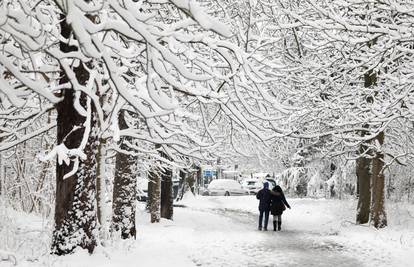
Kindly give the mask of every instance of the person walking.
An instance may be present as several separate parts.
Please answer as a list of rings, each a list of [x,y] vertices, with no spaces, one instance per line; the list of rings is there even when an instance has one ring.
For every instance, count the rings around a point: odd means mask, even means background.
[[[282,189],[280,186],[276,185],[271,192],[272,197],[271,198],[271,213],[273,216],[273,225],[274,231],[278,230],[279,231],[281,230],[282,218],[283,211],[286,210],[286,207],[291,208],[287,201],[285,197]]]
[[[269,185],[268,181],[263,183],[263,188],[257,192],[256,197],[259,201],[259,213],[260,211],[259,218],[259,223],[258,230],[262,230],[262,229],[263,215],[264,217],[263,231],[267,231],[268,222],[269,218],[270,208],[272,196],[270,191],[269,189]]]

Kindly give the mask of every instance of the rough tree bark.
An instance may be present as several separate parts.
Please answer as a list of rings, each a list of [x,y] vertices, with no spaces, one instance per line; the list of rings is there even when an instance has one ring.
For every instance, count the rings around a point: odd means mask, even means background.
[[[371,216],[371,220],[375,228],[382,228],[387,226],[387,218],[385,208],[385,178],[383,170],[384,164],[384,153],[381,151],[377,151],[373,159],[372,166],[372,193]],[[380,132],[375,139],[379,144],[381,148],[384,141],[384,132]]]
[[[162,171],[161,192],[161,217],[163,218],[172,220],[173,218],[173,202],[174,198],[173,194],[172,173],[172,169],[168,167]]]
[[[361,157],[356,160],[356,171],[358,186],[358,192],[359,196],[358,201],[356,221],[357,224],[364,224],[369,222],[370,211],[371,195],[371,178],[370,171],[371,159],[365,157]],[[361,143],[359,151],[361,155],[367,148],[367,147]]]
[[[63,163],[62,165],[56,164],[56,192],[55,215],[55,227],[53,232],[51,248],[52,253],[59,255],[69,254],[78,246],[88,250],[91,254],[96,246],[96,237],[95,235],[97,226],[96,209],[96,156],[97,134],[95,114],[92,110],[90,125],[91,129],[84,152],[86,155],[86,159],[80,162],[77,172],[70,176],[64,179],[63,177],[73,169],[73,162],[69,166]],[[56,105],[57,115],[57,140],[58,144],[64,143],[67,148],[77,148],[80,144],[85,130],[84,125],[86,118],[80,115],[74,107],[74,90],[62,90],[61,95],[64,99]],[[82,64],[73,69],[80,84],[85,84],[89,76],[89,74]],[[61,28],[62,37],[68,38],[71,34],[71,28],[66,23],[62,17]],[[77,49],[65,43],[61,42],[60,47],[61,51],[69,52]],[[67,83],[70,81],[62,69],[61,74],[60,84]],[[82,94],[80,98],[81,105],[86,106],[87,96]],[[79,127],[79,129],[72,131],[75,127]]]
[[[118,152],[116,156],[115,169],[115,174],[113,194],[113,207],[112,226],[111,228],[113,233],[120,232],[121,239],[136,238],[136,227],[135,223],[136,205],[136,176],[135,167],[137,159],[136,157],[130,154]],[[120,112],[118,120],[120,130],[128,128],[125,118],[125,112],[124,110]],[[128,146],[124,143],[130,138],[122,137],[121,140],[120,148],[125,151],[129,151]]]
[[[161,184],[160,203],[161,207],[160,214],[162,218],[173,220],[173,203],[174,199],[173,190],[172,176],[173,174],[171,166],[166,166],[160,170],[161,180]],[[161,157],[171,160],[168,156],[163,150],[162,152],[162,147],[159,145],[157,145]]]
[[[147,192],[146,209],[147,212],[150,212],[151,200],[152,199],[151,196],[153,193],[153,184],[151,180],[150,173],[148,173],[148,181]]]
[[[188,184],[186,180],[186,178],[187,172],[184,170],[180,170],[179,173],[180,180],[181,184],[180,189],[179,196],[177,196],[177,200],[182,200],[185,193],[188,189]]]
[[[356,224],[362,224],[369,222],[371,203],[371,175],[370,171],[372,163],[372,159],[365,157],[359,157],[356,162],[356,173],[358,181],[358,184],[357,188],[359,196],[357,209]],[[376,73],[371,70],[364,74],[364,87],[369,88],[375,85],[377,81],[377,77]],[[359,154],[362,155],[368,148],[365,144],[361,144],[359,150]],[[371,97],[367,97],[367,103],[372,103],[373,99]],[[363,125],[363,128],[366,128],[368,132],[369,125]],[[362,131],[361,135],[362,137],[366,134]]]
[[[160,198],[161,184],[159,170],[155,169],[150,170],[148,174],[149,181],[148,194],[148,203],[151,223],[155,223],[160,221]]]

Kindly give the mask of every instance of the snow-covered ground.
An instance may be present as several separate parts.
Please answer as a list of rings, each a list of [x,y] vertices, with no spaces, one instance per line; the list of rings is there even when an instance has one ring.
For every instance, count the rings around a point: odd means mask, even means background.
[[[0,222],[0,258],[15,257],[19,266],[151,266],[337,266],[411,266],[414,259],[414,205],[391,204],[388,206],[389,216],[389,227],[379,231],[367,226],[354,225],[355,201],[304,199],[288,199],[293,209],[284,212],[281,232],[265,231],[257,231],[257,201],[254,196],[236,197],[193,197],[187,194],[185,199],[181,202],[186,208],[175,208],[174,221],[163,220],[158,224],[150,224],[148,215],[144,210],[144,206],[140,204],[137,218],[138,236],[136,241],[112,241],[104,247],[100,246],[91,257],[84,251],[78,251],[72,255],[61,257],[47,255],[48,238],[51,225],[38,217],[9,211],[1,218],[9,218]],[[11,262],[2,260],[0,266],[12,266]],[[15,255],[7,256],[11,251]]]
[[[355,217],[356,201],[350,200],[304,199],[288,199],[292,208],[283,214],[282,233],[274,233],[275,250],[284,246],[282,242],[277,242],[281,234],[285,243],[293,246],[293,251],[297,247],[298,255],[302,247],[312,255],[303,266],[359,266],[413,266],[414,258],[414,205],[410,205],[398,203],[391,203],[387,204],[389,226],[385,229],[377,230],[366,225],[355,225]],[[250,215],[255,220],[257,216],[257,200],[252,197],[245,197],[215,198],[201,197],[185,200],[186,204],[194,209],[220,211],[224,214],[239,213],[241,217]],[[329,257],[330,253],[337,252],[357,261],[357,265],[352,261],[341,264]],[[324,262],[318,262],[317,255],[327,257]],[[255,221],[251,221],[251,232],[256,228]],[[308,243],[308,247],[298,245],[302,242]],[[288,266],[298,266],[293,260]],[[297,243],[291,241],[297,239]],[[320,253],[321,250],[328,253]],[[294,254],[296,258],[301,256]]]

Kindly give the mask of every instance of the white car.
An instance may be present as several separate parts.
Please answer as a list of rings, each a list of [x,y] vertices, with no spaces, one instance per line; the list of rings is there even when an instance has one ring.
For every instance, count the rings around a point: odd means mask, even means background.
[[[248,195],[248,191],[243,188],[242,187],[237,181],[229,179],[214,179],[216,180],[212,180],[208,186],[208,195],[213,196],[221,196],[240,195]]]
[[[250,193],[248,194],[257,194],[258,191],[263,188],[263,184],[261,180],[255,179],[246,179],[242,181],[242,187]]]
[[[272,189],[275,185],[276,187],[276,182],[272,179],[271,178],[261,179],[256,179],[252,178],[254,179],[246,179],[242,181],[242,187],[248,191],[250,195],[251,194],[257,194],[258,191],[263,188],[263,183],[265,182],[269,183],[269,188]]]

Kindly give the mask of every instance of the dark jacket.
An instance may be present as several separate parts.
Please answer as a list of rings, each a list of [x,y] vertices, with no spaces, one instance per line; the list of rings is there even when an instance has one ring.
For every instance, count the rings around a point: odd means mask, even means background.
[[[286,207],[290,208],[290,206],[287,201],[284,195],[284,193],[277,190],[273,189],[271,193],[272,196],[271,201],[271,214],[274,215],[282,215],[283,211],[287,208]]]
[[[256,193],[256,198],[259,199],[259,210],[262,211],[269,211],[270,209],[271,202],[272,196],[270,191],[268,188],[264,188],[260,190],[259,190],[257,194]]]

